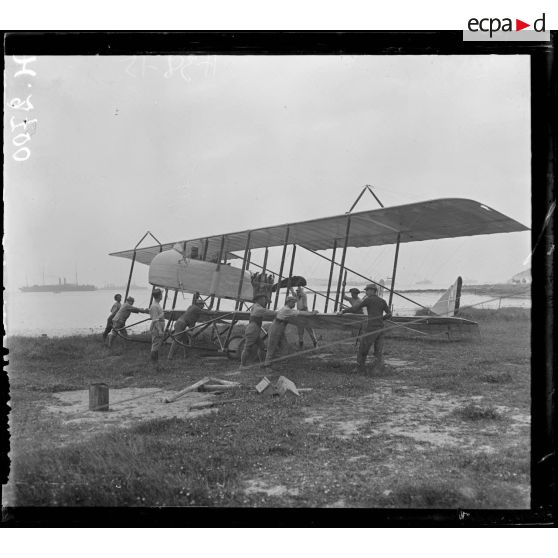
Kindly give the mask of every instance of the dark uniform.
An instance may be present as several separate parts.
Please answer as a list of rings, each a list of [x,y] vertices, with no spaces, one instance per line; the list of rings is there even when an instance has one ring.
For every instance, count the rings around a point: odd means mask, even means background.
[[[260,334],[263,321],[263,317],[266,311],[265,307],[256,302],[251,309],[249,323],[246,328],[245,333],[245,341],[244,348],[241,355],[241,365],[246,366],[257,357],[261,358],[264,352],[264,342]]]
[[[149,311],[133,306],[133,298],[129,297],[119,309],[116,313],[112,321],[112,329],[107,338],[107,343],[108,347],[111,347],[114,340],[118,334],[118,330],[122,335],[127,337],[128,334],[126,328],[124,330],[126,321],[131,313],[147,313]]]
[[[373,343],[374,345],[374,355],[379,366],[383,366],[383,355],[384,335],[383,331],[384,323],[384,316],[389,319],[391,317],[391,313],[385,300],[375,294],[369,294],[361,301],[350,308],[343,311],[343,313],[357,313],[364,308],[367,308],[368,317],[367,322],[361,337],[359,349],[357,355],[357,362],[360,368],[364,369],[367,356]]]
[[[178,346],[178,341],[182,342],[184,338],[184,334],[181,333],[187,328],[193,328],[199,319],[203,308],[196,304],[192,304],[187,309],[178,319],[175,323],[173,334],[173,339],[171,347],[168,356],[169,361],[173,356]]]
[[[103,333],[103,339],[107,340],[106,339],[108,335],[112,329],[113,325],[112,323],[115,316],[121,307],[121,302],[115,298],[115,302],[111,308],[110,314],[107,320],[106,327]]]

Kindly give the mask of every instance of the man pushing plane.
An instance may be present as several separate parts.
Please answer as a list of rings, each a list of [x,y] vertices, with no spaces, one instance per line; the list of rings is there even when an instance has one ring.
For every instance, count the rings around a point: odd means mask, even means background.
[[[378,296],[378,287],[374,284],[368,284],[365,289],[366,296],[358,303],[338,313],[340,314],[351,313],[361,313],[362,309],[366,308],[368,313],[366,325],[361,336],[357,356],[357,362],[359,371],[365,375],[372,375],[367,370],[365,363],[372,344],[374,344],[374,355],[376,360],[373,365],[373,370],[382,371],[383,367],[384,323],[384,318],[391,319],[391,313],[387,304],[384,299]]]

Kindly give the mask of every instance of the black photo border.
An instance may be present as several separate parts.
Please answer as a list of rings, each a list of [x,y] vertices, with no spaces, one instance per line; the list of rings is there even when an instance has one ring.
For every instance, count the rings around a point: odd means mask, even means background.
[[[558,34],[551,30],[551,42],[464,42],[462,31],[250,31],[112,32],[48,31],[4,31],[4,55],[165,55],[169,54],[304,55],[526,55],[530,56],[531,82],[532,276],[531,371],[531,507],[524,510],[375,509],[224,508],[43,508],[15,507],[2,509],[2,526],[70,527],[74,526],[211,527],[273,527],[474,526],[552,526],[557,522],[555,395],[556,376],[554,284],[553,280],[555,212],[548,218],[550,208],[555,201],[556,162],[558,153],[557,123],[558,103],[555,53]],[[7,479],[7,453],[8,443],[7,420],[8,380],[5,372],[1,377],[2,409],[2,483]]]

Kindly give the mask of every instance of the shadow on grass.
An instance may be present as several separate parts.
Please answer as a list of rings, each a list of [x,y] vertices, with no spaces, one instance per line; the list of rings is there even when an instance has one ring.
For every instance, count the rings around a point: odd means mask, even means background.
[[[453,414],[465,420],[470,421],[499,420],[503,417],[498,411],[498,410],[491,406],[482,406],[471,403],[463,407],[454,410]]]
[[[504,384],[511,383],[513,380],[512,375],[508,372],[490,372],[484,374],[480,376],[480,380],[487,383],[496,384]]]

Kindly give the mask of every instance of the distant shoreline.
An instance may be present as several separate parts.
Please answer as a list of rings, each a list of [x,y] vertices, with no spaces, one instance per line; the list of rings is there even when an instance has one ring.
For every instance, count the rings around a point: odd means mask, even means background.
[[[508,295],[517,295],[523,293],[525,297],[530,297],[530,284],[513,284],[506,283],[502,284],[483,284],[463,285],[461,292],[476,295],[487,295],[504,297]],[[402,293],[442,293],[446,291],[448,287],[440,288],[412,288],[398,289],[396,285],[395,292]],[[326,293],[326,289],[321,289],[318,292]],[[389,291],[389,289],[386,285],[384,290]]]
[[[123,286],[112,286],[98,287],[97,290],[110,291],[123,291],[127,290],[125,285]],[[129,290],[149,290],[149,287],[143,286],[131,285]]]
[[[461,291],[463,293],[467,293],[477,295],[487,295],[500,296],[524,294],[525,297],[530,297],[530,284],[509,284],[490,284],[468,285],[463,285]],[[403,293],[409,293],[444,292],[448,289],[441,288],[436,289],[408,289],[402,290],[394,289],[398,292]]]

